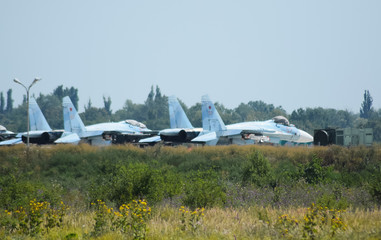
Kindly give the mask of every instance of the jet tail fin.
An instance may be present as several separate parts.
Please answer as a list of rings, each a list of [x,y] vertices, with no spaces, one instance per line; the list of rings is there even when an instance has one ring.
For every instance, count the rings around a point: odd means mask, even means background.
[[[221,132],[226,130],[226,127],[222,120],[213,103],[210,99],[208,95],[204,95],[203,97],[202,95],[202,120],[203,130],[206,131],[212,131],[216,132],[219,137],[222,133]]]
[[[64,125],[64,130],[67,132],[71,132],[76,133],[80,135],[86,131],[85,127],[79,115],[72,102],[68,96],[63,97],[63,105]]]
[[[170,127],[173,128],[193,128],[193,127],[185,113],[179,102],[175,96],[170,96],[168,99],[169,110],[170,120]]]
[[[46,130],[50,131],[52,130],[49,125],[41,110],[38,105],[36,101],[32,96],[29,101],[29,113],[30,127],[30,131],[35,131]]]

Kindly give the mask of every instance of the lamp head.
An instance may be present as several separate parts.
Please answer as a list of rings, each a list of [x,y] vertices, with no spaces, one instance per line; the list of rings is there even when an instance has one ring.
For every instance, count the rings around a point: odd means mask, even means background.
[[[31,87],[36,83],[42,79],[40,78],[35,78],[33,82],[32,83],[29,88]]]
[[[22,84],[16,77],[13,81],[19,84]]]

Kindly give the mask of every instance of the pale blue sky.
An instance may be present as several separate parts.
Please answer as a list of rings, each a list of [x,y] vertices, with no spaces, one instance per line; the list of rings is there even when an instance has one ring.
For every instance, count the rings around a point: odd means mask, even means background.
[[[219,102],[230,108],[238,107],[238,103],[259,100],[281,106],[289,112],[301,107],[318,107],[342,109],[358,112],[363,98],[364,89],[368,89],[374,100],[374,107],[381,109],[381,1],[328,0],[324,1],[292,0],[264,1],[180,1],[138,1],[116,0],[109,1],[81,0],[60,1],[52,0],[0,0],[0,91],[5,92],[12,87],[16,106],[20,104],[25,90],[13,82],[14,77],[28,85],[37,76],[44,79],[32,88],[31,93],[50,93],[59,85],[79,88],[79,111],[83,112],[83,107],[91,97],[94,106],[103,107],[103,96],[111,97],[113,110],[121,109],[127,99],[143,104],[152,85],[159,85],[163,94],[177,96],[190,106],[200,101],[202,95],[209,94],[212,100]]]

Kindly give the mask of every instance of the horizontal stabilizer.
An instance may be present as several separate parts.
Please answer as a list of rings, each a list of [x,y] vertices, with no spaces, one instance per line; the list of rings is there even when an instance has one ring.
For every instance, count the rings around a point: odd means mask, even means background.
[[[139,143],[151,143],[160,142],[161,140],[160,136],[152,136],[154,137],[145,138],[140,140]]]
[[[80,139],[78,135],[79,134],[73,133],[67,133],[65,132],[61,138],[57,139],[54,143],[59,144],[64,143],[75,144],[75,145],[79,143]]]
[[[18,144],[23,143],[21,138],[16,138],[8,140],[7,140],[0,142],[0,146],[5,146]]]
[[[192,140],[191,142],[194,143],[201,143],[209,145],[216,145],[219,139],[217,136],[216,132],[211,132],[204,134],[193,139]]]

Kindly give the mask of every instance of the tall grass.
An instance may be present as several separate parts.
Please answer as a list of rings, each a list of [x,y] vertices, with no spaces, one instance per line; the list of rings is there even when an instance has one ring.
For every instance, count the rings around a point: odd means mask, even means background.
[[[32,146],[28,160],[24,146],[0,148],[0,211],[5,209],[12,210],[34,198],[38,201],[49,201],[53,206],[62,200],[71,207],[64,227],[50,231],[45,237],[49,239],[63,238],[71,233],[79,239],[88,238],[94,224],[94,213],[89,207],[91,202],[100,199],[113,207],[135,199],[147,198],[153,207],[153,216],[147,224],[149,231],[146,236],[150,239],[228,239],[283,238],[277,222],[280,216],[286,214],[284,226],[292,226],[291,231],[300,238],[303,230],[300,224],[295,226],[294,219],[302,222],[310,203],[315,202],[323,205],[350,209],[343,216],[348,226],[345,231],[339,230],[334,237],[339,239],[352,238],[380,237],[380,225],[381,173],[381,146],[344,148],[339,146],[321,147],[228,146],[204,147],[167,147],[158,145],[153,147],[143,148],[127,145],[104,147],[95,147],[83,144],[76,146],[67,145],[47,146]],[[181,225],[181,215],[178,210],[183,204],[192,211],[196,208],[206,207],[205,214],[196,231],[183,231]],[[101,239],[113,239],[122,237],[121,233],[111,232],[98,237]],[[329,238],[331,233],[326,229],[320,229],[319,238]],[[21,235],[19,239],[29,239]]]
[[[153,209],[153,216],[147,223],[148,232],[145,239],[286,239],[278,225],[279,217],[286,215],[296,219],[298,223],[293,229],[289,229],[294,235],[294,239],[301,239],[304,225],[303,221],[307,211],[307,208],[274,208],[270,207],[226,208],[214,208],[206,209],[202,218],[196,231],[186,230],[182,230],[181,215],[178,208],[164,206]],[[95,222],[94,218],[95,213],[91,211],[84,211],[80,209],[71,209],[65,219],[63,227],[54,229],[48,233],[34,237],[30,237],[21,235],[5,235],[0,229],[0,237],[4,239],[65,239],[66,236],[77,236],[72,239],[133,239],[132,235],[116,231],[107,232],[97,237],[91,237]],[[346,230],[342,230],[335,232],[334,239],[379,239],[381,236],[381,210],[368,211],[352,209],[348,209],[342,216],[343,221],[347,226]],[[316,235],[318,239],[332,239],[330,230],[317,228]]]

